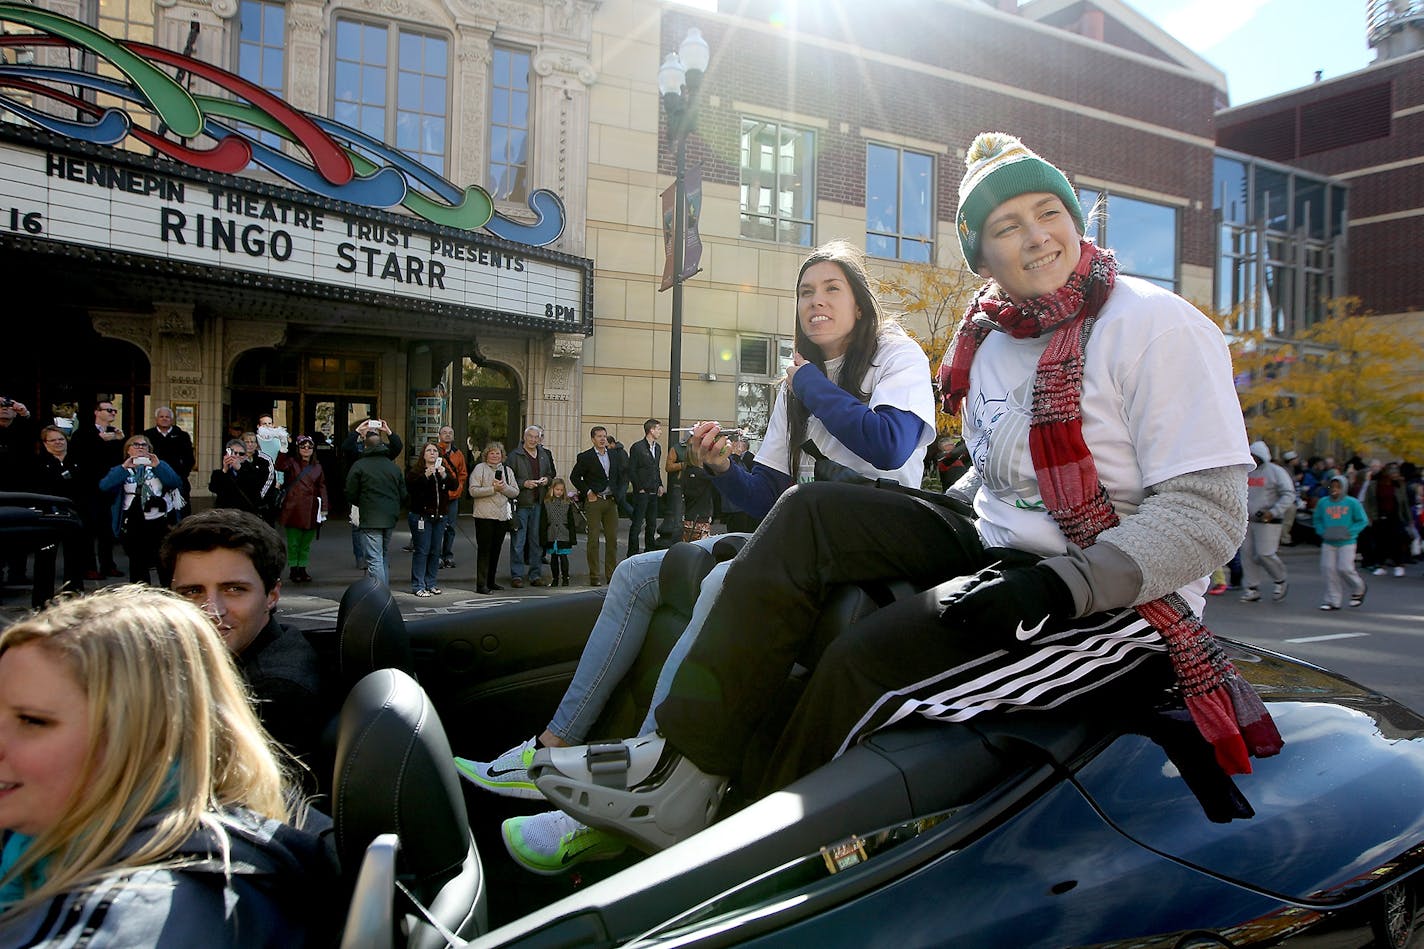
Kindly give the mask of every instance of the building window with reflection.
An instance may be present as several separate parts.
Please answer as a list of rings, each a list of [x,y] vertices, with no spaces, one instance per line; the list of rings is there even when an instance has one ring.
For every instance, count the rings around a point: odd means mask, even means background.
[[[238,75],[250,82],[279,97],[284,97],[285,55],[285,8],[283,4],[266,0],[242,0],[239,11],[238,49],[236,58]],[[281,148],[281,137],[274,133],[244,126],[244,132],[272,148]]]
[[[741,236],[804,246],[813,245],[814,200],[814,134],[811,130],[795,128],[775,121],[744,117],[741,121],[740,168]]]
[[[870,256],[911,262],[930,263],[933,259],[934,195],[934,160],[931,155],[875,143],[868,143],[866,162],[866,251]]]
[[[118,40],[127,40],[150,44],[155,44],[155,5],[153,0],[89,0],[84,7],[83,19],[108,36]],[[156,119],[149,108],[101,92],[85,91],[82,96],[104,109],[116,109],[128,113],[134,127],[156,132]],[[85,70],[126,85],[131,80],[108,59],[86,52],[81,55]],[[143,145],[133,136],[125,137],[121,147],[148,154],[148,147]]]
[[[745,427],[759,440],[765,432],[774,404],[777,382],[783,378],[792,361],[794,342],[791,338],[747,335],[739,337],[738,343],[736,423]]]
[[[1103,198],[1104,204],[1102,220],[1089,219],[1087,236],[1100,246],[1114,250],[1121,273],[1141,278],[1173,291],[1178,290],[1178,210],[1171,206],[1089,189],[1080,189],[1080,201],[1085,211],[1090,211]]]
[[[446,38],[389,24],[341,18],[336,23],[333,118],[404,152],[442,175],[446,169],[449,87],[449,44]]]
[[[1219,151],[1214,160],[1213,204],[1218,226],[1215,306],[1223,313],[1235,313],[1235,328],[1242,332],[1262,331],[1271,336],[1289,338],[1328,317],[1327,301],[1346,292],[1336,279],[1337,263],[1346,259],[1347,189],[1337,181],[1255,158]]]
[[[531,56],[528,51],[497,46],[493,48],[489,133],[489,164],[488,173],[489,191],[496,200],[524,201],[528,196],[528,155],[531,126]]]

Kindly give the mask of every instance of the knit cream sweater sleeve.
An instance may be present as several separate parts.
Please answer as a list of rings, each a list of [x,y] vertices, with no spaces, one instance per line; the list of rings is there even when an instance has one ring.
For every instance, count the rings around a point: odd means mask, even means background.
[[[1119,525],[1101,533],[1094,545],[1086,550],[1070,545],[1068,553],[1042,561],[1066,582],[1073,594],[1078,616],[1152,601],[1206,575],[1229,560],[1243,541],[1247,524],[1247,465],[1206,469],[1181,475],[1150,487],[1137,512],[1122,519]]]

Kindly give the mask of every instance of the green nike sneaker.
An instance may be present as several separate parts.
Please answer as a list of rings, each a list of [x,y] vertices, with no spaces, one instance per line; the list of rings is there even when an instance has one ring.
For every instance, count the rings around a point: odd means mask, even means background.
[[[585,861],[610,859],[621,855],[629,845],[620,838],[582,824],[563,812],[557,810],[534,815],[509,818],[503,822],[501,830],[506,849],[514,860],[530,872],[543,875],[558,875]]]
[[[544,796],[529,777],[527,769],[536,751],[536,739],[532,737],[528,741],[513,747],[490,762],[480,762],[458,757],[454,758],[455,766],[462,776],[474,784],[498,795],[523,799],[542,800]]]

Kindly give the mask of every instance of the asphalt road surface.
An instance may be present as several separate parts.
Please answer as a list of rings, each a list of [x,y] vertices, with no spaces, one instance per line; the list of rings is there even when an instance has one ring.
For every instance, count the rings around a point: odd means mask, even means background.
[[[1345,607],[1338,612],[1320,612],[1324,586],[1319,569],[1319,547],[1298,546],[1281,550],[1289,572],[1289,591],[1283,602],[1271,602],[1269,582],[1263,585],[1261,602],[1241,603],[1239,589],[1209,599],[1204,618],[1206,627],[1223,636],[1248,641],[1330,669],[1397,700],[1415,710],[1424,712],[1424,565],[1407,566],[1405,577],[1375,576],[1361,572],[1369,587],[1365,602],[1358,608]]]

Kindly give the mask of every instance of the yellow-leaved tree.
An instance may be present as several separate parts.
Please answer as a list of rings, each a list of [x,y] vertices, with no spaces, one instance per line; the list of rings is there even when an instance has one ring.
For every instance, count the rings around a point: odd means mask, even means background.
[[[1404,459],[1424,457],[1424,387],[1421,383],[1424,349],[1385,319],[1360,314],[1358,298],[1340,298],[1327,302],[1328,317],[1288,341],[1269,340],[1262,331],[1234,332],[1234,314],[1217,315],[1231,346],[1238,391],[1251,437],[1264,439],[1279,452],[1292,445],[1311,446],[1318,437],[1347,449]]]
[[[908,334],[918,342],[928,357],[932,372],[937,373],[946,349],[960,318],[983,280],[963,267],[947,268],[918,263],[908,263],[880,278],[876,289],[890,309],[903,314],[901,324]],[[946,414],[937,405],[936,426],[939,435],[960,435],[960,423],[957,417]]]

